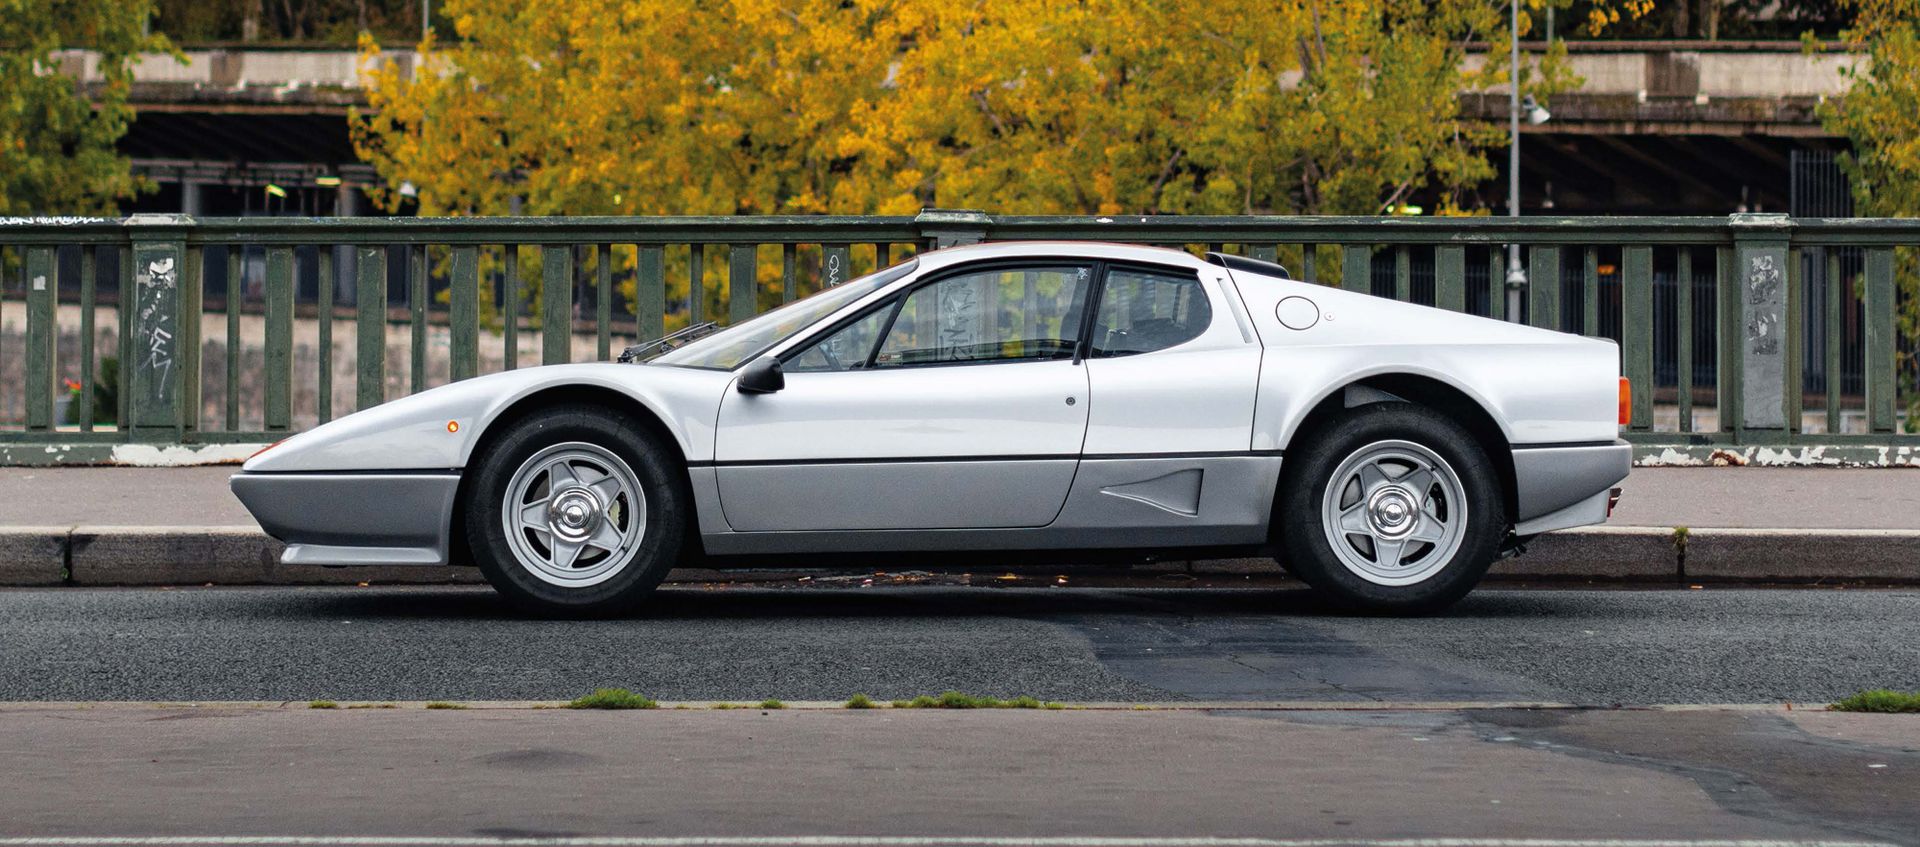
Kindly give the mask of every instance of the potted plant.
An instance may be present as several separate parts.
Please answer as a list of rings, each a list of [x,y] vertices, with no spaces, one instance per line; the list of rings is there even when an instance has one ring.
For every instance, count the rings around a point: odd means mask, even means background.
[[[79,381],[70,379],[63,379],[63,390],[55,397],[54,419],[63,424],[71,424],[78,423],[76,416],[77,411],[74,405],[82,390],[82,386]]]

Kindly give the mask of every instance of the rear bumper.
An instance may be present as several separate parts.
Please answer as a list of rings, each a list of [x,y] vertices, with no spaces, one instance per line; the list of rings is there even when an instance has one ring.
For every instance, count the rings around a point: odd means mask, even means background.
[[[230,478],[230,488],[269,535],[288,544],[280,560],[285,564],[334,565],[447,564],[453,506],[460,476],[450,473],[241,473]]]
[[[1552,530],[1603,522],[1608,517],[1613,487],[1626,477],[1631,469],[1632,447],[1624,441],[1617,440],[1611,443],[1541,446],[1519,446],[1512,450],[1516,488],[1516,534],[1524,536]]]

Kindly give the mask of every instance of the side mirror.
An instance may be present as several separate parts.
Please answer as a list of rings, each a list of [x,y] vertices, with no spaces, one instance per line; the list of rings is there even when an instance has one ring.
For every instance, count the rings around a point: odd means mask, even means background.
[[[750,394],[766,394],[783,390],[785,383],[781,362],[777,357],[769,355],[760,357],[743,367],[739,373],[736,385],[739,392]]]

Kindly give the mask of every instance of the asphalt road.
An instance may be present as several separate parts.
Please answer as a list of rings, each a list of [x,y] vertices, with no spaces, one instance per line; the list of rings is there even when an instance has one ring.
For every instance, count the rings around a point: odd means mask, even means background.
[[[949,588],[855,589],[667,589],[648,613],[621,621],[557,622],[516,618],[489,590],[464,588],[19,589],[0,591],[0,701],[95,700],[564,700],[600,686],[623,686],[666,700],[839,700],[858,691],[888,699],[947,690],[1072,701],[1563,702],[1592,705],[1674,703],[1822,703],[1869,686],[1920,689],[1920,590],[1498,590],[1477,592],[1445,616],[1415,619],[1333,616],[1300,590]]]

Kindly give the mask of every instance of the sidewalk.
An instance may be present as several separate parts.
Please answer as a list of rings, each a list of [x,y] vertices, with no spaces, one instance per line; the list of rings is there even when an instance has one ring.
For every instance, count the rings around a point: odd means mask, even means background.
[[[1920,471],[1901,469],[1750,468],[1646,468],[1633,471],[1613,520],[1603,526],[1552,534],[1537,540],[1525,555],[1496,564],[1495,574],[1505,578],[1566,580],[1920,581]],[[232,466],[176,468],[0,468],[0,584],[192,584],[408,582],[473,582],[478,576],[470,568],[279,568],[277,548],[226,489]],[[1277,572],[1271,562],[1223,560],[1192,563],[1195,573],[1237,574]],[[676,572],[675,579],[713,579],[715,573]],[[984,555],[979,571],[995,569]]]

